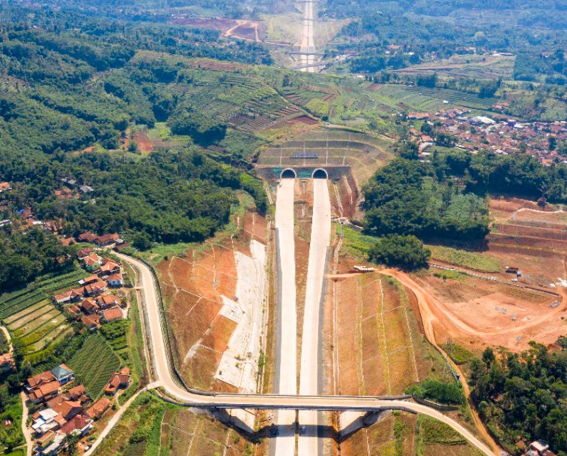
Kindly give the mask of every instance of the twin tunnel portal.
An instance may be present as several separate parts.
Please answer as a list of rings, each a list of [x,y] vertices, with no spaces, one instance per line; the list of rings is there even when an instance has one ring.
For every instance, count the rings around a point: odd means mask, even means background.
[[[298,172],[293,168],[286,168],[281,171],[280,175],[280,179],[294,179],[298,178]],[[329,179],[329,174],[325,169],[321,168],[315,168],[311,173],[310,178],[315,179]]]

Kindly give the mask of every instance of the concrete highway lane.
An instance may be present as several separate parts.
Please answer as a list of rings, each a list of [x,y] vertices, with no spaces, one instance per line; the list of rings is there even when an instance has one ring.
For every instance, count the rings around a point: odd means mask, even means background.
[[[320,319],[327,249],[331,239],[331,207],[327,179],[313,179],[313,186],[314,201],[306,288],[306,292],[302,339],[300,371],[300,395],[315,395],[319,394],[318,381],[318,376],[321,363],[319,347],[320,337],[322,331]],[[306,429],[300,433],[298,445],[298,456],[304,456],[318,455],[318,438],[317,433],[318,411],[303,411],[299,413],[300,430]]]
[[[297,394],[297,330],[295,245],[294,234],[294,199],[295,179],[282,179],[277,189],[275,224],[277,232],[279,283],[279,300],[278,304],[279,314],[277,331],[278,335],[276,362],[276,391],[280,394]],[[279,410],[276,415],[276,421],[278,436],[272,448],[272,454],[276,456],[295,456],[295,432],[296,412],[292,410]]]

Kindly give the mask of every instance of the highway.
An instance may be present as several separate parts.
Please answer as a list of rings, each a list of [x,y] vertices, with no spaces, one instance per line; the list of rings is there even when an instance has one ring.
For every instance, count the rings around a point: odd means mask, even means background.
[[[175,380],[174,370],[170,364],[170,357],[163,328],[164,323],[160,309],[158,290],[150,268],[140,260],[121,254],[116,255],[134,267],[138,272],[138,279],[142,297],[141,302],[154,383],[152,387],[159,387],[165,396],[178,403],[195,407],[232,409],[237,408],[291,410],[350,411],[373,411],[387,409],[395,409],[424,414],[447,424],[460,434],[475,447],[488,456],[495,456],[493,452],[462,425],[437,410],[423,405],[396,399],[362,396],[356,397],[346,396],[297,395],[292,393],[274,394],[237,394],[221,393],[209,394],[186,389]],[[282,246],[281,252],[293,246]]]
[[[277,231],[278,267],[280,284],[278,292],[279,294],[277,327],[278,341],[277,345],[275,390],[280,394],[297,395],[297,330],[296,297],[296,276],[294,230],[294,197],[295,179],[282,179],[277,189],[277,201],[275,215],[275,226]],[[296,412],[292,410],[278,410],[274,423],[278,426],[278,437],[272,447],[272,454],[276,456],[295,456],[295,430]]]
[[[315,66],[310,66],[315,63],[315,54],[316,50],[314,40],[314,30],[313,25],[314,17],[314,1],[309,0],[304,3],[305,6],[303,22],[303,35],[300,50],[301,53],[306,53],[301,55],[301,65],[305,67],[304,70],[308,72],[315,72]]]
[[[318,376],[321,363],[319,347],[320,337],[322,331],[320,318],[327,250],[331,239],[331,207],[327,179],[313,179],[313,189],[314,201],[306,287],[306,292],[302,339],[300,371],[300,395],[315,395],[319,394],[318,381]],[[299,436],[298,445],[298,456],[309,456],[318,454],[318,438],[317,434],[318,412],[312,410],[299,412],[299,423],[301,427],[305,426],[305,432]]]

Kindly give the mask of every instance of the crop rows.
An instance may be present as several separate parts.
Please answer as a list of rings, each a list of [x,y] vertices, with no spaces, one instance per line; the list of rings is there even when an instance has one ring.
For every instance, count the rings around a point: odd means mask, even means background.
[[[85,272],[81,270],[78,270],[59,276],[36,281],[24,289],[11,293],[5,295],[0,298],[0,319],[4,319],[38,303],[43,300],[49,298],[54,292],[74,286],[78,281],[85,276]]]
[[[91,336],[86,339],[81,349],[76,352],[69,362],[69,366],[74,370],[84,384],[89,393],[93,399],[99,396],[110,377],[113,372],[117,371],[121,363],[120,359],[101,336],[97,334]]]
[[[19,297],[15,300],[2,305],[0,305],[0,320],[10,316],[38,303],[47,298],[47,296],[42,290],[37,290],[30,295],[24,295]]]
[[[64,320],[60,322],[49,331],[44,333],[43,337],[42,337],[26,347],[27,354],[32,354],[42,350],[53,344],[56,341],[60,341],[70,333],[74,331],[72,327],[70,326]]]

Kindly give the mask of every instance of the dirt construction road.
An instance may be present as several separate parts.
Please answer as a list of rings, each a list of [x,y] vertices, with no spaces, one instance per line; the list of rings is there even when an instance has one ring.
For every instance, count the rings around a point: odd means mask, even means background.
[[[279,351],[276,356],[276,391],[280,394],[297,394],[297,326],[296,303],[296,276],[294,230],[294,195],[295,179],[282,179],[277,190],[277,201],[275,219],[275,224],[277,232],[278,257],[279,261],[278,269],[280,274],[278,333],[278,347]],[[275,456],[293,456],[295,452],[295,427],[296,415],[294,410],[279,410],[275,422],[278,426],[279,436],[273,447]]]
[[[331,208],[327,179],[313,179],[313,185],[314,199],[312,225],[308,266],[305,305],[302,338],[300,374],[300,395],[315,395],[319,393],[318,384],[318,375],[320,368],[319,343],[322,330],[320,317],[327,249],[330,243],[331,235]],[[300,435],[298,445],[298,456],[309,456],[318,454],[317,421],[318,411],[304,411],[299,413],[299,426],[305,426],[305,432]]]
[[[451,427],[487,456],[494,456],[493,452],[462,425],[438,411],[429,407],[406,401],[363,396],[300,396],[292,394],[271,395],[247,394],[231,394],[221,393],[210,395],[188,390],[179,385],[174,378],[174,373],[169,361],[169,350],[166,346],[162,315],[159,307],[158,292],[150,268],[141,261],[122,254],[117,254],[123,261],[127,262],[139,271],[138,277],[143,296],[141,303],[144,313],[144,321],[147,330],[149,350],[155,383],[151,386],[162,388],[162,394],[177,402],[195,407],[212,408],[241,408],[303,410],[346,410],[365,411],[391,409],[397,409],[424,414],[443,422]]]

